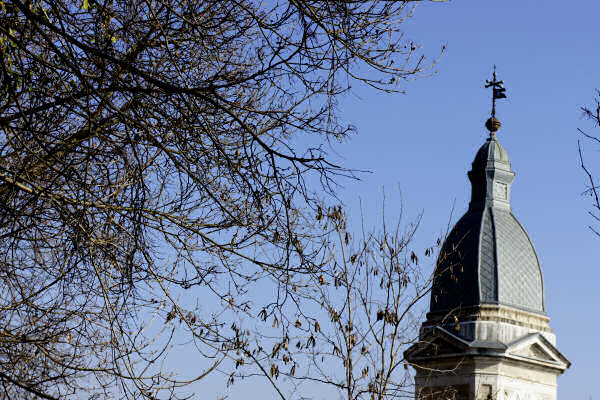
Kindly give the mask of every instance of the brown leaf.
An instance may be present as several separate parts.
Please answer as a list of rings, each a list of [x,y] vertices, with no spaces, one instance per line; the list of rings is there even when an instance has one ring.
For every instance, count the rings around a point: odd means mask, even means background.
[[[273,348],[272,351],[271,357],[276,357],[276,356],[278,353],[281,345],[280,343],[276,343]]]
[[[349,342],[350,346],[354,346],[356,344],[357,340],[357,335],[355,334],[351,334],[349,338]]]
[[[261,309],[263,310],[259,313],[259,317],[263,320],[261,321],[266,321],[267,317],[267,313],[266,309]]]
[[[366,367],[362,370],[362,378],[365,378],[368,374],[369,367],[368,366]]]
[[[410,257],[412,262],[415,262],[413,263],[418,264],[418,258],[414,251],[411,251],[411,255]]]
[[[239,366],[243,366],[245,362],[245,360],[243,358],[239,358],[236,362],[235,368],[237,369]]]
[[[173,309],[167,314],[166,319],[166,321],[167,323],[171,321],[175,316],[176,312],[175,309]]]

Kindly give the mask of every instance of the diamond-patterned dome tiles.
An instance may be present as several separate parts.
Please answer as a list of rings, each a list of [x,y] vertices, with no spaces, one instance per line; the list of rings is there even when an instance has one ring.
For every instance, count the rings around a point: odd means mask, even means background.
[[[543,284],[540,263],[529,236],[511,212],[510,201],[510,189],[514,176],[507,153],[494,136],[490,137],[477,153],[469,175],[472,185],[472,196],[468,211],[456,224],[442,247],[435,273],[430,306],[431,311],[445,311],[457,308],[482,304],[499,304],[514,307],[541,314],[545,314]]]
[[[544,311],[542,277],[538,259],[532,244],[527,234],[512,213],[501,210],[494,210],[494,220],[498,222],[496,230],[498,249],[499,299],[501,303],[535,311]]]

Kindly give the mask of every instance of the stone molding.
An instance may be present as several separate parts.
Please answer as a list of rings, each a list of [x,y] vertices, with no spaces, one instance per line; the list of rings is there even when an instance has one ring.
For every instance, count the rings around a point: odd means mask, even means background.
[[[449,312],[428,312],[427,319],[423,324],[422,328],[425,329],[435,326],[451,324],[457,322],[485,321],[506,323],[539,331],[552,333],[552,330],[549,325],[550,318],[544,315],[526,311],[519,309],[503,305],[484,304],[480,305],[456,309]]]

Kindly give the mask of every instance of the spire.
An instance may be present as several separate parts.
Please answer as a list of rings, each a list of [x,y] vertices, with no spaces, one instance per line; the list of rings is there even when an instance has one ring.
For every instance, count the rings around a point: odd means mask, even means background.
[[[485,88],[492,88],[492,104],[491,117],[486,122],[486,127],[490,132],[490,137],[495,139],[495,134],[499,129],[501,125],[500,121],[496,117],[496,112],[495,105],[497,99],[507,98],[506,94],[506,90],[503,85],[505,83],[501,80],[498,82],[496,72],[496,67],[494,64],[493,79],[491,80],[486,80]]]
[[[486,88],[492,88],[492,105],[491,116],[486,122],[486,127],[489,131],[490,135],[486,142],[479,150],[472,164],[472,170],[467,173],[472,185],[472,191],[471,202],[469,206],[470,210],[482,209],[492,207],[510,210],[510,188],[515,175],[511,168],[510,160],[506,151],[498,141],[495,135],[502,123],[496,118],[495,101],[506,97],[506,90],[503,86],[503,81],[497,80],[496,69],[494,65],[493,80],[486,80]]]

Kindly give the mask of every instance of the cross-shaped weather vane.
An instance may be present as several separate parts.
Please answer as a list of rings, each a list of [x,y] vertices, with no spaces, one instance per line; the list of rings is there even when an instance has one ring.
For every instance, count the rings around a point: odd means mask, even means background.
[[[495,118],[495,103],[496,99],[507,98],[506,94],[506,90],[503,86],[504,82],[500,80],[500,81],[497,80],[496,71],[496,67],[494,64],[493,80],[486,80],[485,88],[492,87],[492,113],[491,111],[492,118]]]

